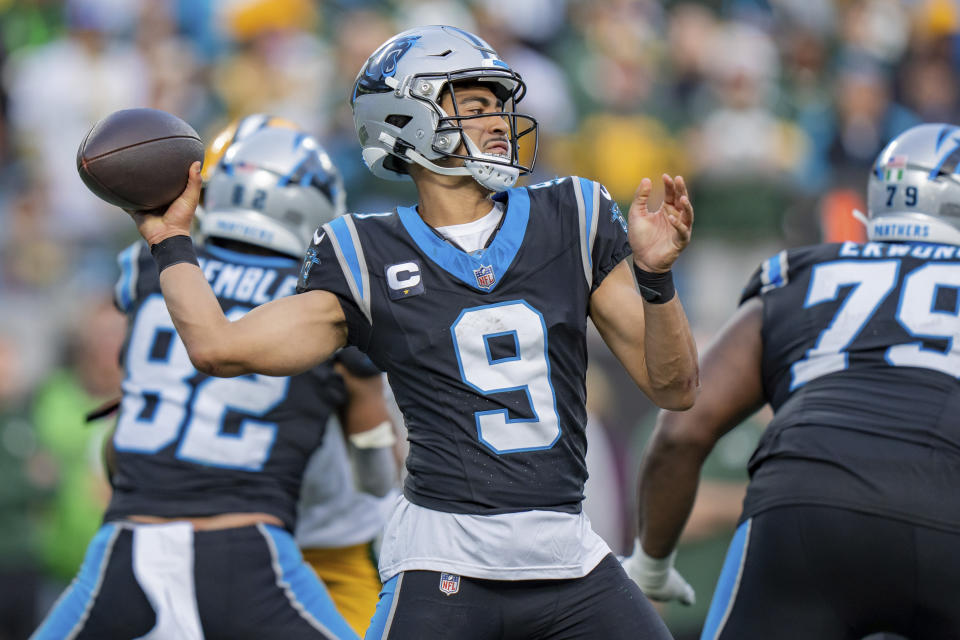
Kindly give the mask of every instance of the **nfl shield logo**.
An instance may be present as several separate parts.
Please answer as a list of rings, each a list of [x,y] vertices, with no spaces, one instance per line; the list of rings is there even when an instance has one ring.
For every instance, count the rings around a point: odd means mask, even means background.
[[[493,270],[492,265],[487,265],[474,270],[474,272],[478,286],[484,289],[488,289],[494,285],[496,279]]]
[[[441,572],[439,590],[449,596],[457,593],[459,589],[460,576]]]

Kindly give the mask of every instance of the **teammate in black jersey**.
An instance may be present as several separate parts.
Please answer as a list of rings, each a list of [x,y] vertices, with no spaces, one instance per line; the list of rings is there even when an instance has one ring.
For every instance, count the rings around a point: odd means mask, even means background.
[[[321,441],[329,416],[336,411],[354,430],[372,427],[387,418],[377,370],[364,379],[352,375],[350,362],[324,363],[293,377],[244,376],[232,379],[212,378],[194,369],[164,305],[155,264],[146,246],[139,242],[120,254],[121,276],[116,288],[116,303],[130,318],[122,359],[126,373],[119,416],[113,438],[112,496],[102,528],[91,543],[79,575],[34,636],[38,638],[175,638],[179,639],[356,638],[309,566],[303,562],[292,535],[301,480],[308,459]],[[316,224],[326,222],[343,212],[342,181],[316,140],[300,131],[265,127],[230,148],[211,175],[206,191],[207,210],[199,229],[206,240],[198,252],[203,276],[212,288],[209,300],[231,318],[240,317],[254,306],[295,293],[300,258]]]
[[[663,599],[690,597],[689,589],[668,562],[694,498],[700,465],[718,438],[766,402],[776,412],[749,464],[750,482],[739,525],[720,578],[701,638],[856,639],[877,632],[892,632],[915,640],[960,638],[960,295],[960,127],[927,123],[909,130],[892,141],[879,156],[868,181],[868,244],[827,244],[784,251],[763,263],[744,290],[740,308],[703,356],[703,392],[691,412],[663,412],[642,466],[640,482],[640,546],[626,564],[648,594]]]
[[[586,333],[588,315],[642,390],[658,405],[681,410],[692,405],[697,385],[697,355],[684,312],[671,283],[670,268],[690,238],[693,213],[682,178],[664,176],[665,202],[656,212],[646,209],[652,183],[644,178],[625,221],[602,185],[572,176],[525,188],[512,187],[521,171],[519,141],[535,138],[535,122],[513,110],[526,89],[520,78],[482,39],[454,27],[432,26],[402,32],[377,50],[359,73],[351,104],[365,162],[377,176],[415,180],[419,204],[382,213],[344,216],[316,231],[301,272],[299,295],[267,303],[233,323],[223,315],[194,261],[188,231],[200,181],[194,166],[186,192],[161,216],[134,216],[158,263],[165,301],[197,368],[219,376],[295,373],[316,365],[345,343],[359,346],[388,376],[410,436],[406,485],[385,531],[379,567],[385,586],[367,638],[669,638],[656,613],[589,525],[580,508],[584,481]]]

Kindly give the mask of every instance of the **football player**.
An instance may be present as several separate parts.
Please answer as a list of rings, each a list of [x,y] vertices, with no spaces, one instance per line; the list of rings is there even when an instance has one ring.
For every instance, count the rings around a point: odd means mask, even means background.
[[[346,366],[356,389],[366,380],[365,393],[373,396],[380,394],[381,398],[368,404],[358,397],[348,408],[345,421],[350,424],[377,425],[358,433],[344,433],[339,420],[332,420],[321,445],[308,462],[302,484],[295,533],[295,539],[305,558],[327,588],[338,610],[357,633],[363,634],[373,615],[381,586],[376,564],[376,548],[392,503],[398,495],[398,471],[395,450],[396,437],[392,422],[382,415],[382,375],[365,355],[351,347],[338,354],[338,366]],[[370,416],[351,416],[350,410],[377,412]]]
[[[720,437],[767,402],[775,413],[748,465],[751,477],[740,520],[714,595],[701,638],[854,639],[881,631],[913,638],[960,638],[960,417],[960,127],[926,123],[903,132],[881,152],[868,179],[867,243],[824,244],[783,251],[764,262],[745,286],[739,309],[703,355],[703,390],[691,412],[662,412],[639,473],[640,538],[625,566],[651,598],[690,600],[692,592],[672,566],[672,553],[695,496],[701,462]]]
[[[196,371],[165,307],[155,265],[145,245],[139,242],[120,254],[121,276],[115,289],[117,306],[129,315],[129,329],[122,356],[126,374],[120,411],[112,442],[112,499],[77,577],[33,637],[38,638],[174,638],[190,640],[222,638],[357,638],[310,567],[303,560],[293,538],[299,488],[309,456],[321,442],[329,416],[339,412],[347,429],[362,431],[387,419],[379,371],[358,376],[341,364],[321,363],[294,377],[251,375],[229,379],[215,378]],[[240,318],[253,307],[295,293],[301,258],[315,227],[343,214],[342,181],[319,142],[301,131],[266,127],[228,149],[206,184],[207,211],[199,227],[205,241],[197,253],[210,302],[228,318]]]
[[[386,419],[373,429],[345,436],[339,422],[335,420],[325,432],[320,446],[308,461],[300,492],[295,538],[306,560],[316,572],[326,587],[338,610],[357,633],[363,634],[373,614],[381,585],[372,546],[381,533],[386,520],[387,504],[394,496],[398,477],[394,450],[395,436],[392,424]],[[234,121],[216,135],[206,150],[201,177],[204,182],[204,196],[225,152],[233,145],[266,128],[300,129],[291,121],[271,114],[255,113]],[[356,386],[367,379],[371,396],[381,391],[381,372],[360,352],[353,348],[339,353],[337,366],[345,366]],[[339,185],[333,195],[337,212],[345,211],[345,191]],[[359,399],[349,404],[353,410],[379,409],[381,402],[366,403]],[[231,184],[219,178],[214,182],[215,198],[224,196],[222,184]],[[202,221],[201,210],[204,200],[202,196],[195,218]],[[359,423],[370,424],[372,419],[360,416]]]
[[[386,373],[406,423],[410,445],[404,491],[387,523],[380,555],[380,574],[385,583],[367,638],[668,638],[666,627],[583,515],[586,336],[588,316],[644,393],[663,408],[684,409],[693,403],[697,385],[697,352],[669,270],[690,239],[693,211],[682,178],[664,176],[665,200],[657,211],[647,209],[651,181],[641,181],[626,222],[601,184],[572,176],[524,188],[514,186],[536,144],[536,122],[514,110],[526,90],[521,79],[484,40],[454,27],[430,26],[404,31],[381,46],[360,70],[351,100],[363,157],[373,174],[390,179],[414,179],[420,202],[384,213],[344,215],[318,229],[304,259],[297,295],[272,301],[233,321],[222,313],[198,264],[188,233],[200,186],[197,164],[191,170],[187,190],[162,216],[133,215],[157,262],[164,298],[194,364],[216,376],[289,375],[313,366],[347,343],[358,346]]]
[[[377,548],[390,507],[397,496],[397,468],[393,448],[395,441],[393,425],[385,420],[380,427],[345,438],[335,421],[327,430],[322,444],[309,461],[302,485],[295,536],[305,560],[311,565],[327,588],[338,610],[356,632],[363,634],[374,613],[381,585],[376,563]]]
[[[202,187],[199,202],[194,218],[194,232],[199,234],[199,229],[202,222],[205,209],[205,200],[206,188],[221,160],[229,147],[253,133],[267,127],[274,128],[285,128],[298,131],[298,125],[285,118],[263,113],[254,113],[232,121],[215,135],[212,140],[204,149],[204,156],[201,171]],[[345,191],[337,195],[345,201]]]

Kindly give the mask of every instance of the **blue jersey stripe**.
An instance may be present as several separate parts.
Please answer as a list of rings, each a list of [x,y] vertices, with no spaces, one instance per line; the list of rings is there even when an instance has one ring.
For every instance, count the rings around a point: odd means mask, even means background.
[[[258,525],[271,541],[275,559],[278,584],[304,618],[324,633],[343,640],[360,640],[336,608],[326,588],[311,568],[305,562],[292,536],[286,530],[270,525]]]
[[[57,602],[41,627],[31,636],[31,640],[60,640],[71,636],[81,629],[98,594],[104,573],[110,558],[110,552],[121,527],[115,524],[106,524],[101,527],[88,546],[83,563],[77,576],[74,581]]]
[[[738,527],[731,542],[718,582],[701,635],[701,640],[714,640],[722,630],[734,602],[746,556],[749,539],[751,520],[748,520]]]
[[[139,242],[132,245],[119,254],[118,261],[121,272],[120,278],[116,286],[115,292],[116,300],[120,309],[126,312],[129,310],[135,298],[136,290],[136,273],[138,269],[138,262],[139,254],[142,246]]]
[[[364,640],[380,640],[384,638],[389,629],[392,620],[396,602],[396,593],[402,580],[402,574],[398,574],[382,585],[375,613],[365,634]]]
[[[589,241],[590,235],[590,231],[593,227],[597,213],[595,206],[595,195],[596,185],[593,181],[582,178],[577,178],[580,182],[583,195],[583,200],[585,216],[585,228],[583,229],[584,237],[588,238],[587,247],[587,259],[591,269],[593,265],[592,256],[592,247]]]
[[[358,256],[354,246],[354,238],[351,229],[347,226],[346,217],[340,217],[328,223],[327,227],[336,239],[338,245],[345,261],[349,269],[353,283],[361,299],[366,297],[366,293],[363,287],[363,280],[361,268]]]
[[[238,252],[220,247],[207,243],[204,248],[209,254],[220,260],[250,266],[254,266],[268,268],[289,268],[292,263],[298,262],[296,259],[277,256],[267,256]]]
[[[776,287],[781,285],[783,280],[780,265],[780,257],[779,254],[768,259],[768,274],[769,284],[770,284]]]
[[[782,287],[788,283],[788,260],[786,251],[782,251],[762,263],[761,270],[761,292],[764,293],[773,289]]]
[[[473,253],[467,253],[445,241],[429,228],[413,207],[399,207],[397,211],[404,228],[424,254],[451,275],[477,290],[492,291],[499,285],[515,258],[524,237],[529,219],[530,202],[528,192],[523,188],[514,188],[496,196],[497,201],[507,197],[507,209],[503,223],[493,240],[487,248]],[[480,287],[475,272],[485,266],[492,266],[495,282],[489,287]]]

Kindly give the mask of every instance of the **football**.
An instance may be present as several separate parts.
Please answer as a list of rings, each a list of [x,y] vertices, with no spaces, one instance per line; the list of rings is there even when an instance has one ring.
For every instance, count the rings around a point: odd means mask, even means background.
[[[203,142],[193,128],[175,115],[159,110],[147,108],[135,108],[117,111],[94,124],[81,143],[77,155],[77,167],[82,180],[91,191],[106,202],[124,209],[140,211],[162,210],[180,195],[186,186],[189,166],[195,161],[202,161],[204,154]]]

